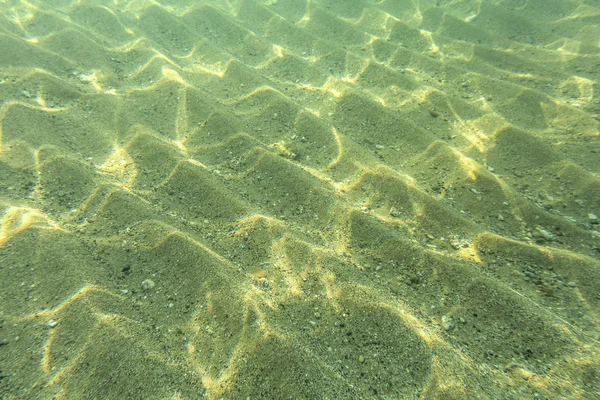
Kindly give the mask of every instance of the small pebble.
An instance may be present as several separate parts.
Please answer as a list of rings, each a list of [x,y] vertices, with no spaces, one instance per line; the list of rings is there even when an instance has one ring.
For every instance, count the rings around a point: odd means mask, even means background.
[[[588,219],[591,224],[598,224],[600,221],[598,215],[597,215],[593,213],[589,213],[588,215]]]
[[[442,318],[442,325],[444,330],[449,331],[450,331],[455,328],[456,324],[452,317],[448,315],[444,315]]]
[[[554,235],[548,231],[541,228],[537,228],[537,230],[534,234],[534,237],[543,239],[549,241],[553,240],[554,239]]]
[[[155,283],[154,281],[150,279],[146,279],[141,283],[142,289],[146,291],[150,290],[155,287]]]

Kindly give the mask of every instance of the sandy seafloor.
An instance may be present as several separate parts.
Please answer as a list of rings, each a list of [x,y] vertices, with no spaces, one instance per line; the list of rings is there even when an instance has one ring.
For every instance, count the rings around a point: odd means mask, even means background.
[[[421,0],[280,0],[144,1],[3,0],[0,9],[0,399],[600,399],[600,0],[567,0]]]

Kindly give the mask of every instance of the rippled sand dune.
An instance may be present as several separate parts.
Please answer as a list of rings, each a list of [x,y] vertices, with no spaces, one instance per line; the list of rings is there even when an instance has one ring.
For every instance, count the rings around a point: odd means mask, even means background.
[[[6,0],[0,6],[0,399],[600,399],[600,3],[594,0],[530,1],[407,0],[71,1]]]

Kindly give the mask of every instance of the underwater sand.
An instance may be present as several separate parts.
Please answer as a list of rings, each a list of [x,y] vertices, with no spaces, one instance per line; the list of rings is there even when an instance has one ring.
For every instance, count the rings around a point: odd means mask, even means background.
[[[6,0],[0,6],[0,399],[600,399],[600,1],[337,0],[141,1]]]

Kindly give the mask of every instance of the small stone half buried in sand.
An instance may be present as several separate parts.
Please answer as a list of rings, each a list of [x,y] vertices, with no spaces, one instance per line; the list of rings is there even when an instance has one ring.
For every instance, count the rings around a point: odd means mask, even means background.
[[[143,290],[148,291],[154,288],[155,287],[155,283],[154,281],[150,279],[145,279],[141,284]]]

